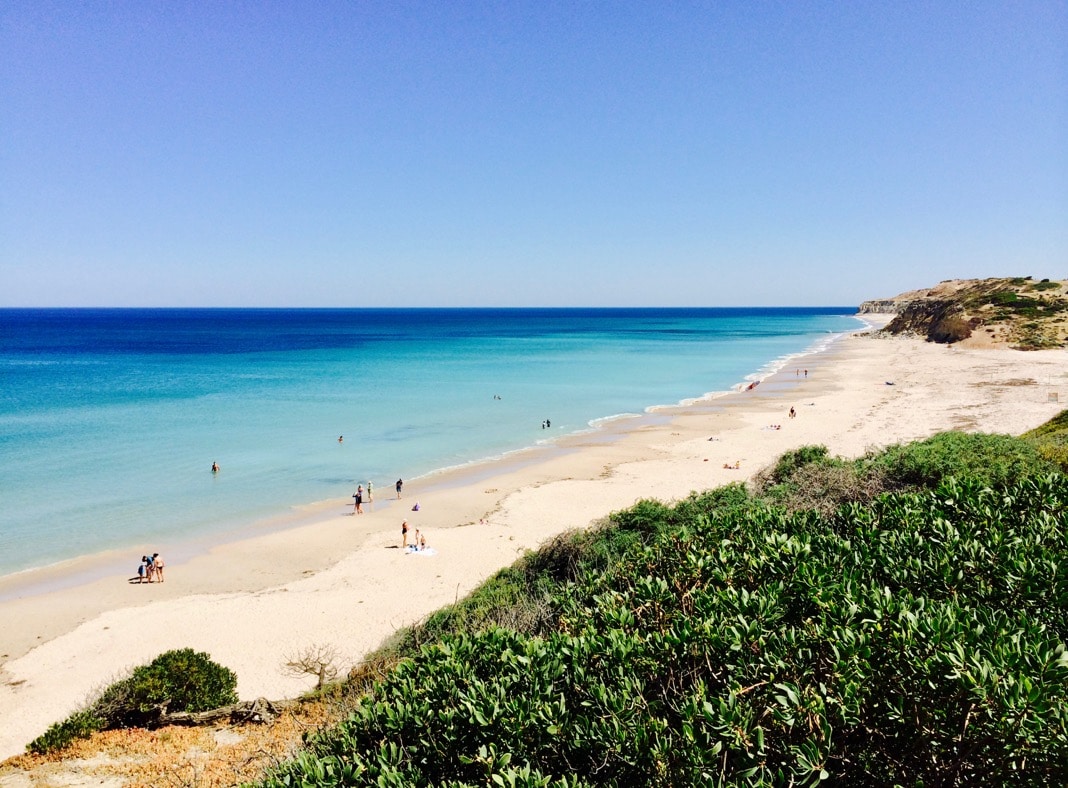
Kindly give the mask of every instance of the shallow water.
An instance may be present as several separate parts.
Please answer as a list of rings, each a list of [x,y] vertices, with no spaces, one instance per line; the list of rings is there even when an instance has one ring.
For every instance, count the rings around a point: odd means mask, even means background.
[[[357,483],[373,483],[378,495],[391,494],[394,482],[513,451],[587,428],[599,420],[690,400],[761,378],[798,355],[818,349],[836,336],[862,327],[851,307],[791,309],[107,310],[0,310],[0,575],[117,547],[139,552],[179,540],[204,539],[315,501],[349,498]]]

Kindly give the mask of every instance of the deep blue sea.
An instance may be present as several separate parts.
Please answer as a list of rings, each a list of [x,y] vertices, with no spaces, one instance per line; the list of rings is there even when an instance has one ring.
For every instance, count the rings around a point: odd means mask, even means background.
[[[288,513],[305,504],[332,499],[348,501],[355,484],[372,481],[380,495],[389,494],[397,477],[413,480],[440,469],[486,459],[595,426],[598,421],[711,395],[764,376],[803,353],[817,351],[838,335],[864,327],[850,307],[823,308],[669,309],[394,309],[338,310],[182,309],[0,309],[0,575],[111,549],[129,549],[135,560],[146,547],[207,538]]]

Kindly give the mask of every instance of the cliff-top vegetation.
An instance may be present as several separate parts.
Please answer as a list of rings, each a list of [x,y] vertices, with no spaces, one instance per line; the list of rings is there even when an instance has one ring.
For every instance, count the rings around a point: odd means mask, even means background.
[[[1068,282],[1047,280],[1035,281],[1027,277],[975,280],[949,280],[927,290],[909,292],[877,303],[899,314],[884,330],[890,334],[909,333],[924,336],[931,341],[946,343],[961,342],[964,346],[1004,345],[1023,350],[1030,350],[1068,346]]]

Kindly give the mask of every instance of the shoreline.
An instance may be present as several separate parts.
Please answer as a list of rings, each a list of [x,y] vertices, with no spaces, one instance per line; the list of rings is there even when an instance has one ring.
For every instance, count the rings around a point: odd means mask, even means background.
[[[963,350],[902,338],[874,338],[864,334],[878,325],[838,338],[829,348],[804,357],[811,375],[801,379],[787,360],[759,386],[620,419],[491,461],[438,472],[407,483],[403,500],[381,495],[360,517],[349,514],[352,503],[325,501],[301,509],[298,524],[217,545],[184,561],[167,554],[167,582],[134,590],[115,576],[0,603],[0,759],[22,752],[26,743],[78,707],[89,693],[107,684],[123,669],[141,664],[169,648],[193,647],[237,672],[240,697],[293,697],[310,688],[308,680],[284,676],[280,666],[298,649],[315,644],[337,645],[347,668],[395,631],[466,594],[491,574],[563,530],[585,527],[646,497],[672,502],[696,491],[746,479],[788,449],[819,442],[843,457],[951,429],[1018,434],[1047,420],[1063,408],[1046,395],[1050,387],[1068,398],[1068,351]],[[424,530],[435,555],[406,554],[397,548],[402,519]],[[795,420],[785,414],[790,406],[798,408]],[[740,460],[741,470],[721,467]],[[62,564],[54,573],[77,571]]]
[[[405,481],[410,486],[426,482],[431,487],[442,484],[464,485],[484,476],[497,474],[502,466],[542,462],[541,454],[564,450],[578,440],[578,446],[600,434],[610,441],[635,426],[645,427],[651,419],[665,419],[678,409],[704,405],[746,391],[747,384],[767,382],[796,360],[817,357],[853,334],[876,328],[866,316],[854,315],[861,325],[853,331],[829,335],[827,340],[817,340],[804,350],[770,360],[727,389],[709,391],[673,404],[653,404],[639,412],[615,414],[595,418],[584,428],[495,455],[435,469]],[[128,545],[62,559],[50,564],[23,569],[0,575],[0,605],[15,600],[86,586],[122,575],[136,553],[148,548]],[[220,548],[281,531],[290,531],[321,522],[337,509],[353,506],[347,498],[327,498],[293,505],[277,514],[238,524],[222,531],[159,545],[170,567],[188,562]],[[22,655],[4,647],[4,637],[0,628],[0,661]]]
[[[382,493],[399,475],[410,481],[449,467],[495,460],[506,453],[594,426],[599,418],[642,413],[651,405],[672,405],[710,390],[729,390],[768,361],[802,351],[830,334],[863,326],[848,307],[632,310],[519,310],[516,323],[463,318],[463,311],[400,310],[404,319],[362,315],[366,310],[343,310],[335,321],[282,309],[272,321],[249,320],[249,310],[236,310],[217,332],[197,331],[197,316],[187,314],[172,325],[156,316],[143,316],[164,354],[98,355],[99,343],[86,343],[86,356],[47,356],[14,380],[11,451],[3,452],[5,470],[18,480],[3,518],[7,549],[0,559],[0,577],[61,563],[114,550],[126,552],[130,567],[144,551],[160,551],[173,562],[189,553],[182,543],[228,541],[278,527],[298,526],[308,504],[350,497],[358,481],[372,480]],[[82,330],[121,334],[134,324],[111,316],[81,325],[38,321],[49,336],[79,337]],[[240,354],[270,325],[281,354],[262,356]],[[420,332],[436,325],[456,327],[459,318],[466,340],[445,331],[441,348],[426,343]],[[144,384],[115,401],[113,374],[139,376]],[[369,336],[368,348],[331,348],[341,325],[346,337]],[[156,367],[174,342],[190,349],[165,362],[176,366],[163,376]],[[657,369],[635,375],[631,353],[644,352]],[[314,354],[303,361],[298,352],[321,330]],[[71,375],[84,360],[102,377]],[[554,349],[560,331],[566,335],[563,354]],[[220,461],[222,473],[207,473],[212,461]],[[427,365],[413,362],[432,349]],[[19,352],[9,362],[21,370]]]

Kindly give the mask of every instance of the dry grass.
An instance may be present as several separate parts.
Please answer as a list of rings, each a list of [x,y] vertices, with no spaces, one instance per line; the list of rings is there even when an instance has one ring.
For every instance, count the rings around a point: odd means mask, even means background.
[[[220,788],[255,780],[268,768],[284,760],[298,748],[304,734],[336,720],[340,710],[336,705],[319,702],[306,702],[285,711],[270,725],[255,724],[225,725],[197,728],[173,726],[154,730],[129,729],[103,732],[77,742],[61,753],[48,756],[24,755],[9,759],[0,766],[0,786],[32,786],[38,788],[57,786],[122,786],[126,788]]]

